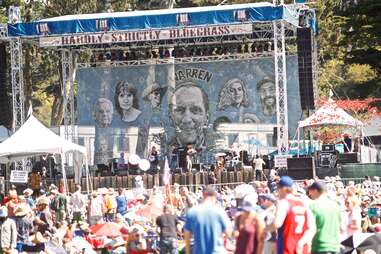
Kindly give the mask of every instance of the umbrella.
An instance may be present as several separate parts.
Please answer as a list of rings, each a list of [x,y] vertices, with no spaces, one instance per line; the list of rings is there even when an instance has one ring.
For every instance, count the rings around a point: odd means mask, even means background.
[[[73,247],[80,250],[87,249],[93,249],[93,246],[87,241],[83,238],[81,237],[74,237],[72,241],[71,242]]]
[[[366,233],[362,233],[358,232],[359,233],[355,233],[341,243],[345,248],[344,253],[352,254],[359,253],[363,253],[364,251],[371,250],[375,251],[375,253],[381,253],[381,234]]]
[[[118,224],[111,222],[107,222],[103,224],[100,224],[90,227],[91,230],[94,235],[99,236],[106,236],[112,238],[122,236],[122,234],[120,230],[121,228]]]

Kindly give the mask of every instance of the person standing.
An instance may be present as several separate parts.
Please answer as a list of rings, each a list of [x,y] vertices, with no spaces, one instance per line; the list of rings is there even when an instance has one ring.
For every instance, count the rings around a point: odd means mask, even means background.
[[[265,165],[266,164],[262,158],[258,155],[256,155],[252,162],[252,166],[254,167],[255,171],[255,176],[257,181],[261,181],[262,180],[263,172],[263,165]]]
[[[71,200],[71,203],[73,211],[73,221],[79,222],[84,220],[84,216],[86,211],[87,200],[86,196],[81,193],[81,186],[78,184],[76,184],[75,187],[75,191],[72,196],[70,202]]]
[[[120,188],[118,190],[118,196],[116,197],[117,209],[117,213],[121,214],[123,217],[127,212],[127,199],[124,192],[124,189]]]
[[[203,192],[204,202],[200,205],[192,208],[188,211],[184,227],[185,231],[184,236],[186,244],[186,254],[191,254],[191,246],[190,242],[192,235],[194,239],[194,245],[192,248],[192,254],[214,254],[225,253],[225,249],[223,245],[223,233],[230,235],[230,222],[226,213],[222,208],[216,205],[217,201],[217,193],[211,186],[207,186]]]
[[[28,243],[29,239],[29,235],[30,236],[33,229],[33,223],[31,219],[26,215],[28,215],[28,211],[26,205],[20,205],[15,211],[15,215],[14,220],[16,224],[17,234],[17,247],[19,252],[23,251],[22,250],[22,246]]]
[[[316,233],[312,241],[312,253],[321,254],[338,253],[340,250],[340,241],[341,219],[341,212],[338,203],[332,200],[326,195],[325,183],[316,181],[308,187],[308,195],[314,201],[310,204],[310,208],[313,214],[316,224]]]
[[[236,241],[236,247],[235,254],[260,254],[263,252],[264,242],[264,229],[265,225],[263,219],[256,213],[257,207],[255,198],[250,198],[248,199],[244,200],[241,208],[242,212],[238,214],[235,220],[235,225],[236,233],[235,231]]]
[[[280,199],[277,203],[277,208],[275,218],[272,224],[266,227],[267,232],[278,230],[278,254],[293,254],[295,253],[306,254],[310,253],[311,243],[313,237],[315,233],[315,225],[313,216],[310,210],[300,198],[296,197],[293,193],[293,188],[294,182],[289,176],[282,176],[278,184],[278,195]]]
[[[163,209],[164,214],[156,218],[156,226],[157,224],[159,231],[160,229],[160,254],[176,254],[178,253],[177,234],[177,228],[179,224],[179,222],[177,218],[177,216],[172,213],[172,207],[169,205],[165,205]]]
[[[17,231],[16,224],[14,220],[7,217],[8,215],[7,208],[5,207],[1,207],[0,210],[0,242],[1,252],[5,254],[11,253],[15,250],[17,243]]]
[[[276,210],[276,205],[275,207],[276,199],[272,194],[261,194],[259,197],[259,204],[263,210],[260,214],[264,219],[266,225],[272,225],[270,224],[274,221]],[[267,234],[264,245],[264,254],[276,254],[277,250],[276,246],[277,236],[276,232],[272,232],[268,234]]]
[[[103,216],[106,209],[105,207],[105,203],[102,196],[98,195],[99,194],[95,191],[93,192],[92,193],[90,199],[88,215],[89,215],[89,223],[91,226],[95,225],[100,222],[103,222]]]

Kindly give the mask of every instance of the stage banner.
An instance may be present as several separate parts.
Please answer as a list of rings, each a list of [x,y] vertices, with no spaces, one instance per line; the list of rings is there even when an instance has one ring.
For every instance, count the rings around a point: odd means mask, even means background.
[[[44,37],[40,37],[39,41],[40,47],[72,46],[81,45],[106,44],[113,43],[121,43],[136,42],[149,41],[172,40],[190,38],[236,35],[251,34],[253,31],[253,25],[249,23],[242,24],[233,24],[213,25],[186,27],[177,27],[165,29],[157,29],[126,31],[95,33],[78,34]]]
[[[78,125],[96,126],[95,151],[94,156],[96,163],[102,161],[106,163],[111,157],[118,157],[119,152],[137,153],[142,156],[146,155],[147,149],[151,143],[160,144],[162,152],[172,147],[183,147],[190,143],[198,150],[209,150],[216,149],[216,142],[219,138],[218,127],[222,124],[231,124],[243,130],[248,126],[258,124],[271,126],[271,132],[276,123],[276,90],[274,82],[274,65],[273,58],[260,58],[260,59],[178,64],[151,65],[139,66],[96,68],[82,68],[77,71],[78,93]],[[293,134],[302,115],[299,93],[297,58],[291,55],[287,60],[287,73],[289,117],[289,134]],[[238,134],[231,130],[231,138],[233,144]],[[254,146],[267,145],[263,141],[257,141]]]

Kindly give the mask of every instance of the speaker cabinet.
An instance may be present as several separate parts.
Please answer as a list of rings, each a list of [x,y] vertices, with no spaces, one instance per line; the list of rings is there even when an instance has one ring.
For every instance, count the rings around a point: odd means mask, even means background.
[[[294,179],[297,180],[310,179],[315,177],[315,168],[314,161],[313,157],[304,157],[300,158],[287,158],[288,175]]]
[[[313,77],[312,50],[312,36],[310,28],[297,28],[297,39],[298,61],[299,85],[300,92],[301,106],[303,110],[308,109],[315,109],[314,100]]]
[[[6,47],[4,43],[1,43],[0,46],[0,113],[0,125],[3,125],[10,129],[12,125],[11,100],[10,101],[11,95],[11,90],[10,85],[7,79],[7,70],[8,70],[7,66]]]

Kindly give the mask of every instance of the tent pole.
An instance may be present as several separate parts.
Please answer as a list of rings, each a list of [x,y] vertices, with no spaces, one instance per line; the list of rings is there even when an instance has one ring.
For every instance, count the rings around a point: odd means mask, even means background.
[[[63,159],[65,156],[65,154],[63,153],[61,153],[61,163],[62,173],[64,185],[64,188],[65,192],[69,192],[68,187],[67,189],[67,184],[66,171],[64,166],[64,162]]]
[[[297,130],[297,141],[298,139],[297,148],[297,156],[299,159],[300,155],[300,128],[298,125]]]
[[[85,158],[85,167],[86,175],[86,179],[87,191],[89,195],[92,190],[92,185],[90,179],[88,164],[87,155],[86,153],[84,160]]]

